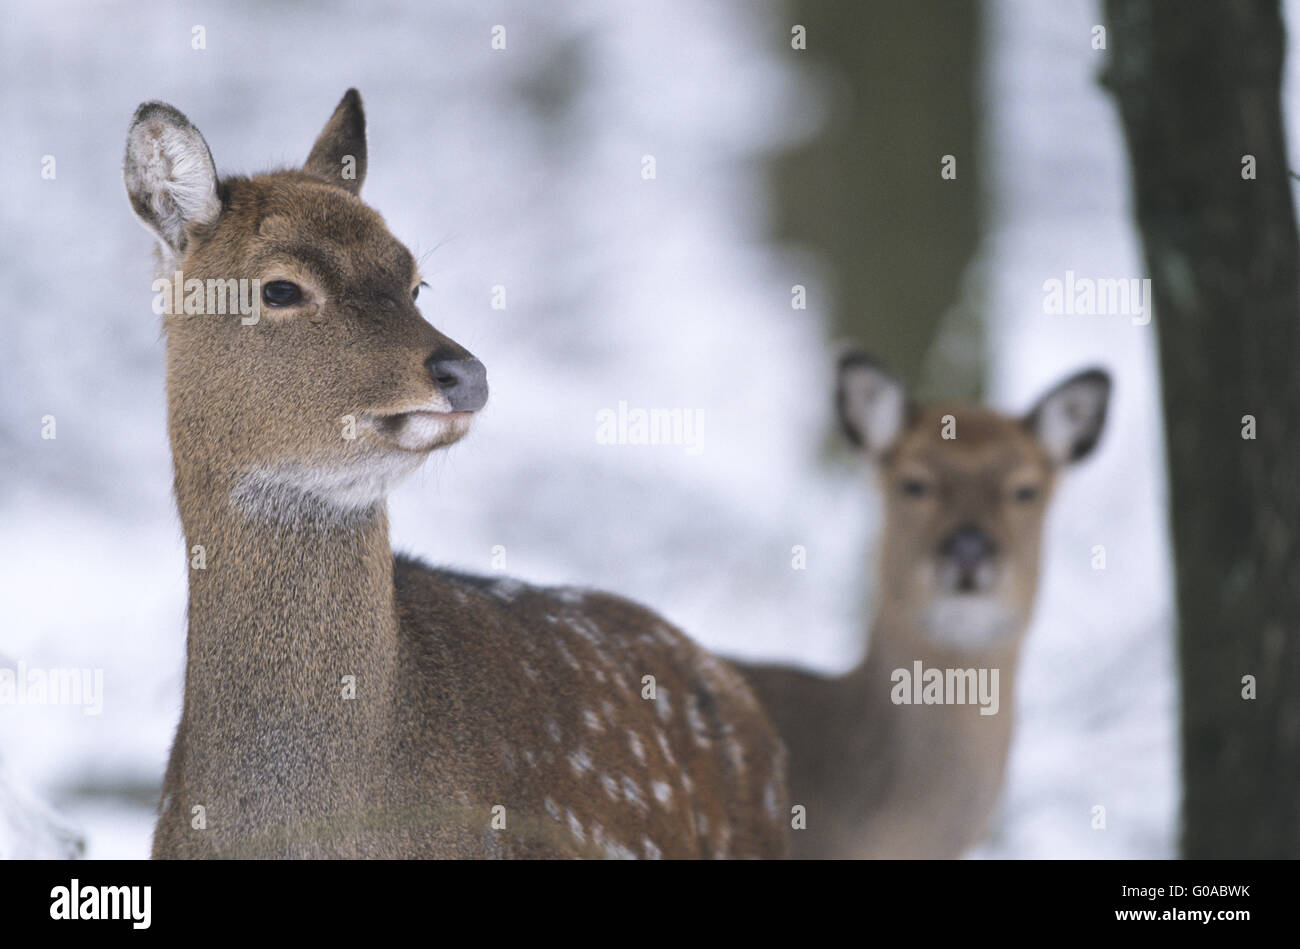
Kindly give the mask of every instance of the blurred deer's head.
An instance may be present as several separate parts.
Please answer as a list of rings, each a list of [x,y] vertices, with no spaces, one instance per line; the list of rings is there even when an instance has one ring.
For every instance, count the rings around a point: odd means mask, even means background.
[[[1092,452],[1104,427],[1110,388],[1109,375],[1097,368],[1073,375],[1048,392],[1020,419],[971,405],[914,405],[901,382],[874,358],[853,352],[840,360],[836,401],[840,420],[847,435],[879,471],[885,502],[885,524],[877,589],[882,611],[901,627],[934,642],[972,648],[1014,643],[1028,623],[1037,587],[1044,515],[1060,470]]]

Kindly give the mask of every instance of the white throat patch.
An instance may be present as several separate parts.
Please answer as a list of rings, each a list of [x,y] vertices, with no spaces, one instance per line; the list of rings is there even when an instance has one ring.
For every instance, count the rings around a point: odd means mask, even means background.
[[[384,499],[395,483],[418,468],[426,458],[423,454],[382,452],[361,460],[341,465],[316,466],[302,463],[289,463],[251,469],[238,480],[230,495],[235,506],[247,516],[272,520],[298,520],[309,515],[319,518],[322,508],[342,518],[368,512]]]
[[[1017,616],[994,594],[954,594],[937,595],[922,614],[922,625],[926,635],[933,642],[964,649],[976,650],[1009,643],[1018,630]]]

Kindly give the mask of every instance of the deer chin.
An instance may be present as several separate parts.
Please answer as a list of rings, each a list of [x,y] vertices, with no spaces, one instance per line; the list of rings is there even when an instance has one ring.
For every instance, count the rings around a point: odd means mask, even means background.
[[[472,425],[474,413],[427,409],[422,408],[408,411],[368,415],[365,420],[378,439],[387,446],[401,451],[425,454],[435,449],[453,444],[464,436]]]
[[[960,592],[942,592],[934,596],[923,611],[921,624],[927,638],[934,643],[963,650],[975,651],[1014,643],[1020,623],[1016,612],[994,591],[980,593]]]

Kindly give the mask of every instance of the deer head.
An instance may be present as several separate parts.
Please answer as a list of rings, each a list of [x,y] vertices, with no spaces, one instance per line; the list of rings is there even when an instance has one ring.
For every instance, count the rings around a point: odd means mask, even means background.
[[[851,352],[840,359],[836,402],[843,429],[879,473],[886,506],[878,588],[883,612],[892,620],[879,627],[955,647],[974,649],[1015,644],[1028,622],[1037,586],[1044,515],[1060,470],[1088,455],[1097,444],[1105,421],[1111,381],[1105,372],[1094,368],[1071,376],[1045,394],[1025,416],[1016,418],[975,406],[917,405],[910,401],[900,380],[871,356]]]
[[[483,364],[426,322],[415,305],[421,282],[413,255],[359,197],[367,166],[364,113],[358,92],[347,91],[300,170],[219,179],[208,145],[197,129],[176,109],[156,101],[139,106],[129,130],[124,167],[125,188],[137,217],[158,239],[160,281],[153,288],[182,307],[164,305],[170,426],[183,517],[187,506],[185,492],[209,485],[264,513],[300,509],[303,504],[338,512],[366,511],[380,499],[394,479],[415,468],[429,451],[461,439],[488,395]],[[253,306],[231,307],[232,295]]]

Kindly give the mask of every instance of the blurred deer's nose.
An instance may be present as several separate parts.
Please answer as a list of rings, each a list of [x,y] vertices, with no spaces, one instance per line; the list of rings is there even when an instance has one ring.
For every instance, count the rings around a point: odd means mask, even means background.
[[[940,548],[941,556],[951,561],[964,572],[972,571],[994,555],[996,551],[996,545],[981,528],[973,524],[967,524],[954,529],[942,542]]]
[[[452,411],[467,412],[480,410],[487,401],[488,389],[485,368],[481,362],[471,356],[455,358],[446,358],[436,352],[425,364],[434,382],[450,403]]]

